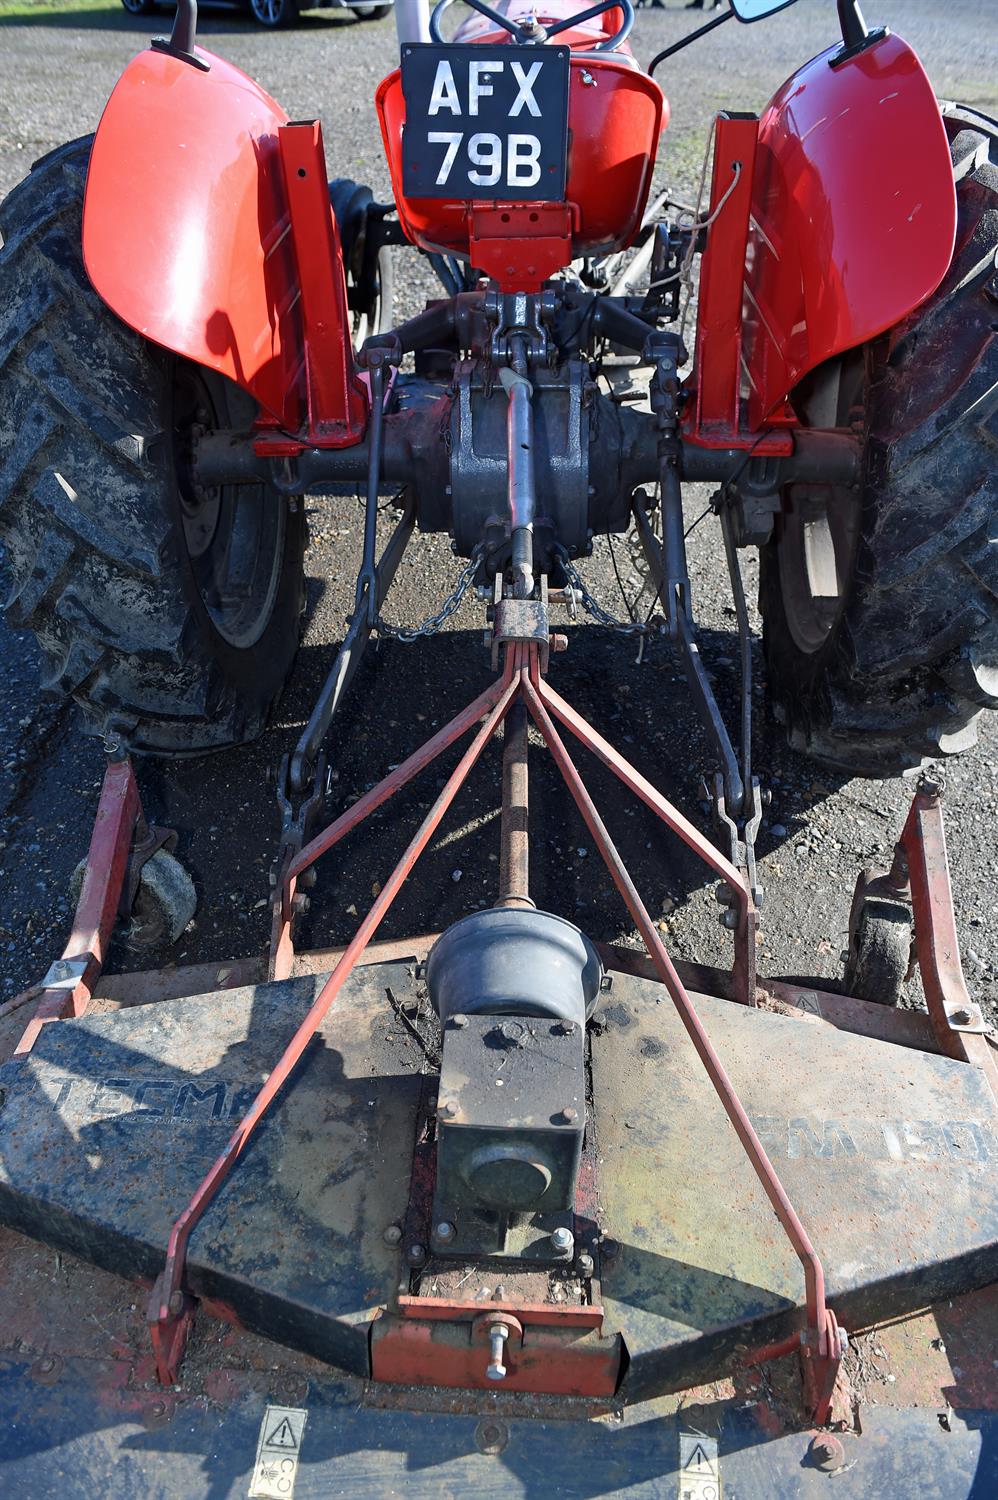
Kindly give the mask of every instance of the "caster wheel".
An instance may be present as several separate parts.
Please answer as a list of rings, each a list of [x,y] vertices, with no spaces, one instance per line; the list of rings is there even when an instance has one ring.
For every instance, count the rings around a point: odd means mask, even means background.
[[[863,903],[851,932],[849,952],[845,967],[844,986],[847,994],[883,1005],[896,1006],[900,1001],[910,968],[912,952],[912,930],[910,910],[901,902],[871,900]]]
[[[146,949],[167,947],[176,943],[195,913],[197,902],[195,888],[190,876],[176,857],[165,849],[160,849],[147,860],[141,869],[138,889],[124,937],[129,946]],[[86,859],[76,867],[70,883],[71,894],[74,900],[78,900],[86,867]]]

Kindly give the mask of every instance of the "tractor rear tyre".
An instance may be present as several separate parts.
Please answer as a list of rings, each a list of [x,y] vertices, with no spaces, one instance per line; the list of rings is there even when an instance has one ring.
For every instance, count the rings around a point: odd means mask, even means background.
[[[33,629],[43,654],[45,687],[76,699],[89,732],[116,736],[135,751],[169,755],[216,750],[257,736],[289,673],[298,644],[303,597],[304,515],[270,486],[198,488],[190,461],[199,434],[218,426],[249,424],[256,404],[230,381],[153,346],[118,320],[95,293],[82,267],[81,211],[91,138],[58,149],[41,160],[0,206],[0,525],[11,587],[6,606],[11,624]]]
[[[794,394],[799,416],[813,427],[856,425],[864,441],[863,478],[855,490],[789,485],[773,540],[761,550],[760,598],[771,703],[793,746],[852,774],[892,775],[973,745],[980,711],[998,706],[998,347],[998,124],[970,109],[944,106],[958,197],[958,227],[953,262],[940,288],[900,325],[866,347],[817,370]]]

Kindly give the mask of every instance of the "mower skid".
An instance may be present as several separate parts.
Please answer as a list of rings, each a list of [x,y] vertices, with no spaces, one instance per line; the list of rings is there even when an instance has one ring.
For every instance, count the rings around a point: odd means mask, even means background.
[[[84,204],[83,245],[87,275],[108,306],[132,328],[169,350],[232,379],[256,399],[270,425],[297,432],[308,419],[311,440],[335,447],[358,441],[365,427],[366,402],[353,366],[341,246],[327,195],[321,136],[317,123],[291,124],[281,108],[253,81],[221,57],[199,51],[203,67],[153,48],[140,54],[127,66],[106,107],[93,144]],[[324,380],[316,386],[310,356],[311,331],[322,327]],[[287,190],[285,173],[294,159],[296,203]],[[309,178],[321,175],[322,192]]]

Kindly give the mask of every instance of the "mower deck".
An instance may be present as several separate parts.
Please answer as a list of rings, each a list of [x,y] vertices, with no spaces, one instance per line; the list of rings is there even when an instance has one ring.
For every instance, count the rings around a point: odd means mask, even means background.
[[[591,1248],[595,1269],[589,1289],[570,1266],[545,1272],[504,1263],[474,1268],[433,1256],[399,1286],[400,1253],[430,1242],[431,1181],[412,1169],[414,1146],[432,1115],[435,1077],[399,1015],[425,1012],[416,964],[395,961],[357,968],[300,1066],[190,1239],[187,1282],[192,1293],[248,1329],[363,1378],[459,1385],[445,1340],[414,1353],[410,1341],[425,1297],[467,1304],[469,1319],[496,1302],[561,1302],[567,1317],[601,1306],[576,1337],[599,1348],[579,1391],[614,1397],[630,1403],[724,1376],[742,1352],[784,1339],[801,1325],[804,1289],[799,1265],[756,1180],[744,1172],[741,1147],[658,984],[617,972],[590,1045],[595,1142],[586,1200],[576,1205],[576,1243]],[[781,1014],[695,993],[697,1006],[782,1179],[812,1231],[838,1314],[853,1328],[971,1291],[998,1279],[997,1140],[994,1098],[981,1069],[822,1021],[817,995]],[[7,1225],[124,1276],[151,1281],[159,1272],[168,1231],[317,993],[325,976],[306,976],[92,1014],[44,1028],[30,1055],[0,1069],[0,1214]],[[859,1029],[869,1028],[874,1007],[838,998]],[[471,1382],[488,1391],[483,1350]],[[400,1247],[385,1242],[390,1225],[404,1229]]]

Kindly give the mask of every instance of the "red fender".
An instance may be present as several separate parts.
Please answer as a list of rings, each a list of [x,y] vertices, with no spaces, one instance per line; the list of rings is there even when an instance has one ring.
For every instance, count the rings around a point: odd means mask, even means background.
[[[759,126],[746,263],[743,352],[750,389],[748,419],[753,429],[762,424],[804,374],[831,356],[866,342],[896,324],[936,289],[949,267],[955,242],[956,202],[950,154],[938,104],[917,56],[899,37],[889,35],[833,68],[834,48],[809,62],[782,87],[764,111]]]
[[[224,59],[199,50],[209,70],[150,48],[127,66],[105,109],[92,149],[83,214],[83,247],[86,269],[98,294],[121,319],[155,343],[231,378],[255,397],[272,425],[296,432],[306,420],[312,439],[333,447],[358,440],[366,422],[366,401],[354,371],[342,256],[329,202],[318,125],[290,125],[284,112],[257,84]]]

